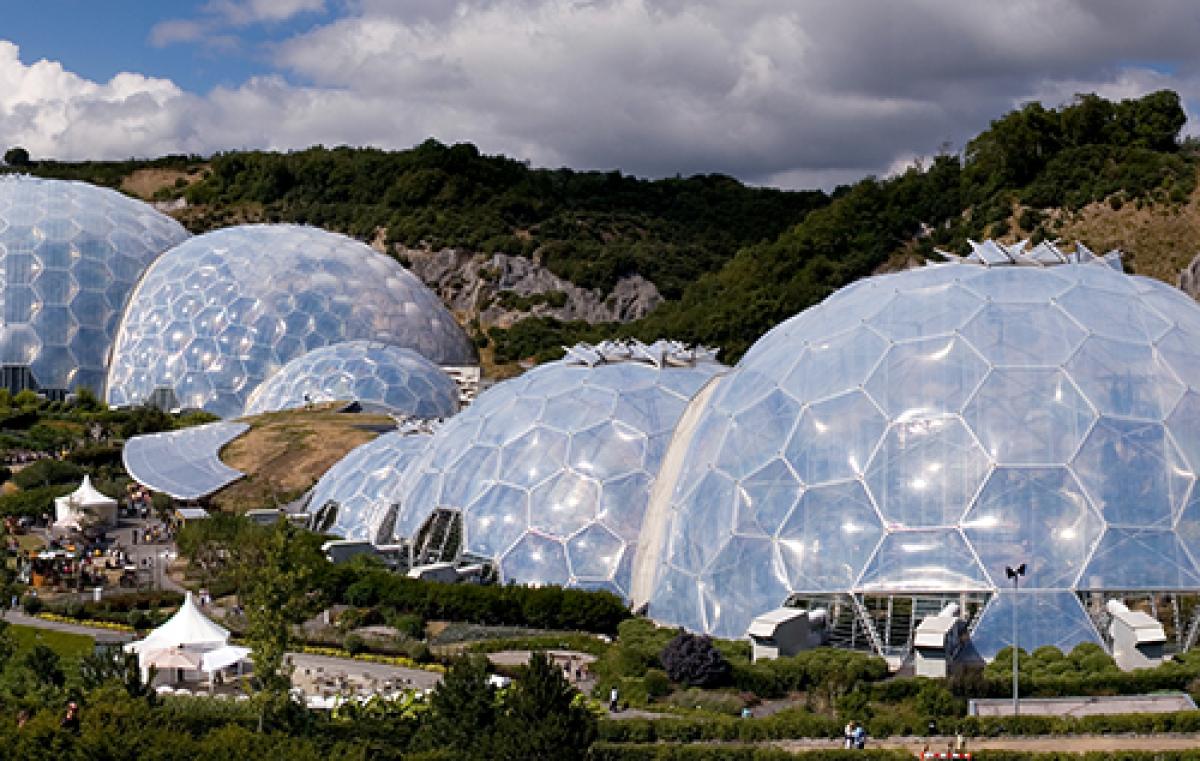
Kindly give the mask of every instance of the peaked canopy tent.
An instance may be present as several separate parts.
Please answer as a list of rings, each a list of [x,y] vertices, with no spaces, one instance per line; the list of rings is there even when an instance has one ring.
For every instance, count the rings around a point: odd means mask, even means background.
[[[55,499],[55,528],[64,529],[73,528],[78,530],[93,522],[103,526],[115,526],[117,522],[118,503],[116,499],[107,496],[93,486],[89,476],[85,475],[79,487],[72,493]]]
[[[124,650],[137,654],[144,679],[148,679],[151,667],[164,670],[175,669],[178,675],[177,681],[200,681],[206,677],[211,687],[214,674],[235,666],[239,675],[250,654],[250,649],[229,644],[230,632],[204,615],[195,604],[192,594],[188,592],[180,609],[167,621],[144,638],[126,645]]]

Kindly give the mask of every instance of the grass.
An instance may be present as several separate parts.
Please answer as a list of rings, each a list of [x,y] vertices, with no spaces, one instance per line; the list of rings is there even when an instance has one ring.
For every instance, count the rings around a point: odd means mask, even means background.
[[[49,647],[63,658],[77,658],[91,653],[95,646],[94,640],[89,636],[37,628],[14,624],[8,627],[8,631],[16,646],[16,654],[19,655],[32,649],[35,644],[42,644]]]

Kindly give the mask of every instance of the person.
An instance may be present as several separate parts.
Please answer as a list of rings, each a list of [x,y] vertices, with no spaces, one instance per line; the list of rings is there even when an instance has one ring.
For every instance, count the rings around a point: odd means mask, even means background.
[[[861,725],[857,725],[854,732],[853,739],[853,745],[854,749],[861,750],[865,750],[866,735],[865,728]]]
[[[741,719],[747,719],[751,718],[752,714],[751,709],[747,706],[743,706],[741,713]]]
[[[844,727],[843,736],[845,749],[852,749],[854,741],[854,734],[856,726],[855,721],[851,721]]]
[[[69,731],[78,732],[80,727],[80,723],[78,706],[76,702],[72,701],[67,706],[66,713],[60,723],[60,727]]]
[[[619,712],[619,692],[618,687],[614,685],[611,689],[610,694],[610,712]]]
[[[22,709],[17,716],[17,728],[19,729],[25,726],[30,718],[30,713],[27,709]]]

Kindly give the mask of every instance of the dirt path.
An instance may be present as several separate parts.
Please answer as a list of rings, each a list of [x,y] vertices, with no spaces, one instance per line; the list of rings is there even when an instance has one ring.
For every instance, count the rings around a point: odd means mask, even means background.
[[[1147,735],[1119,734],[1115,735],[1059,735],[988,738],[968,738],[966,751],[997,750],[1085,752],[1127,750],[1162,751],[1200,748],[1200,734],[1153,734]],[[839,748],[840,741],[821,739],[799,739],[769,743],[774,746],[792,751]],[[868,747],[910,750],[915,756],[923,750],[926,744],[924,738],[890,738],[870,741]],[[955,742],[953,737],[933,737],[928,744],[931,751],[945,751]]]

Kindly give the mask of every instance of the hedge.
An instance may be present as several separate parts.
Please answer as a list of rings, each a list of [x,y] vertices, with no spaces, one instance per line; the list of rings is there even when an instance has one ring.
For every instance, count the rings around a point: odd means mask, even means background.
[[[626,745],[597,742],[590,748],[589,761],[794,761],[801,757],[807,761],[912,761],[912,755],[904,751],[875,749],[861,750],[846,750],[840,749],[818,750],[795,753],[776,748],[747,746],[650,744]]]
[[[912,754],[902,750],[878,749],[857,750],[823,749],[793,752],[771,747],[715,745],[641,744],[628,745],[597,742],[590,749],[589,761],[748,761],[888,761],[912,761]],[[972,751],[974,761],[1200,761],[1200,750],[1144,751],[1094,751],[1085,753],[1012,751],[1008,750]]]
[[[787,710],[765,718],[747,719],[721,717],[705,718],[623,719],[601,722],[598,737],[603,741],[627,743],[727,741],[748,742],[808,738],[838,738],[842,736],[843,720],[798,710]],[[940,720],[938,730],[942,732],[957,731],[971,737],[1006,735],[1029,735],[1191,733],[1200,732],[1200,710],[1170,713],[1101,715],[1082,717],[1035,716],[1005,717],[971,717]],[[925,736],[928,724],[922,719],[907,719],[884,715],[865,720],[868,737],[883,738],[894,736]]]

